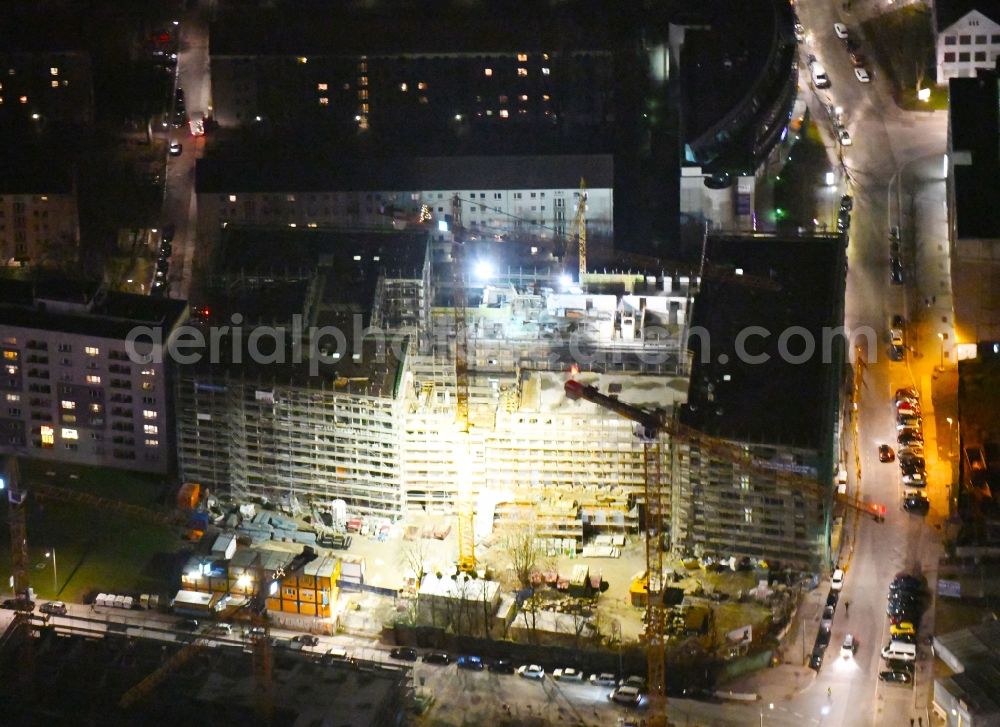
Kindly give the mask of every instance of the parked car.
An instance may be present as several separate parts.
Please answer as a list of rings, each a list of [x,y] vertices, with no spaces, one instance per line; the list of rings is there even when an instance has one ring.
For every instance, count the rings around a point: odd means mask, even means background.
[[[890,261],[890,279],[893,284],[903,284],[904,280],[904,273],[901,260],[897,257],[893,257]]]
[[[182,631],[196,631],[199,627],[199,622],[195,619],[188,618],[180,621],[175,624],[175,628]]]
[[[516,672],[521,678],[541,680],[544,679],[545,673],[544,669],[537,665],[523,665],[517,668]]]
[[[896,575],[890,585],[890,591],[924,592],[924,582],[919,577],[904,573],[901,573]]]
[[[884,682],[892,683],[907,684],[912,683],[912,674],[905,671],[888,670],[879,672],[879,679]]]
[[[867,60],[864,54],[857,52],[852,52],[848,55],[853,66],[857,68],[865,67],[867,64]]]
[[[462,655],[456,661],[456,666],[461,669],[476,671],[481,671],[486,667],[481,657],[472,655]]]
[[[922,514],[926,514],[929,510],[929,501],[926,497],[919,493],[909,493],[904,497],[903,508],[908,512],[914,512]]]
[[[314,647],[319,644],[319,640],[317,636],[309,634],[301,634],[294,637],[292,640],[308,647]]]
[[[626,686],[633,687],[641,691],[646,690],[646,681],[644,677],[636,675],[631,675],[619,682],[619,686]]]
[[[849,31],[846,25],[841,23],[834,23],[833,29],[835,33],[838,38],[844,40],[848,39],[849,35]]]
[[[839,592],[835,590],[830,590],[827,597],[826,602],[826,606],[835,606],[838,602],[839,596]]]
[[[616,686],[617,680],[614,674],[608,673],[602,673],[598,674],[590,674],[589,681],[592,685],[599,686]]]
[[[879,461],[884,463],[888,462],[892,462],[895,457],[893,449],[888,444],[881,444],[878,449]]]
[[[61,601],[51,601],[41,605],[39,609],[40,612],[52,615],[57,615],[61,616],[66,615],[68,610],[66,604]]]
[[[608,698],[610,701],[627,706],[637,706],[641,700],[642,693],[638,688],[629,686],[621,686],[609,693]]]
[[[809,667],[818,672],[821,668],[823,663],[824,653],[824,649],[814,649],[810,658]]]
[[[916,630],[912,622],[901,622],[901,623],[890,625],[890,635],[895,638],[897,636],[903,634],[915,634]]]
[[[227,623],[215,623],[210,630],[213,635],[227,636],[231,636],[233,630],[231,624]]]
[[[506,674],[511,674],[515,673],[515,668],[513,662],[507,659],[495,659],[489,663],[488,668],[490,672]]]
[[[833,573],[831,579],[831,588],[837,591],[841,590],[843,586],[844,576],[844,571],[838,567]]]
[[[916,461],[906,461],[900,463],[900,467],[901,475],[905,476],[910,475],[918,474],[925,475],[925,468],[922,463],[914,462]]]
[[[926,462],[923,456],[920,456],[910,453],[900,455],[899,462],[901,469],[904,469],[911,466],[923,470],[926,466]]]
[[[560,681],[574,681],[578,682],[583,680],[583,673],[577,669],[571,668],[556,668],[552,674],[553,678]]]
[[[169,154],[172,156],[178,156],[182,154],[183,149],[182,145],[178,142],[172,141],[169,146]]]
[[[911,474],[904,474],[902,478],[904,486],[908,487],[921,488],[926,486],[926,477],[924,471],[918,471]]]
[[[838,133],[838,138],[842,146],[852,146],[853,142],[852,138],[850,134],[846,128],[841,128]]]
[[[922,418],[918,417],[908,416],[904,413],[897,416],[897,431],[901,431],[907,429],[922,430]]]
[[[867,71],[863,66],[856,66],[854,70],[855,75],[858,81],[866,84],[870,82],[870,76]]]
[[[896,390],[894,396],[897,403],[903,400],[909,399],[907,400],[918,401],[919,394],[914,387],[906,387],[904,388],[900,388]]]
[[[396,659],[408,661],[417,661],[417,653],[415,649],[407,647],[397,647],[390,650],[390,657]]]
[[[897,439],[897,443],[903,445],[915,442],[923,443],[923,436],[920,430],[908,428],[898,432]]]
[[[451,663],[451,658],[446,652],[428,652],[422,657],[422,661],[425,663],[437,665],[447,665]]]
[[[828,629],[832,628],[833,621],[835,610],[833,606],[826,606],[822,614],[820,626],[824,629]]]
[[[266,631],[264,627],[260,626],[252,627],[246,631],[246,637],[249,639],[264,637],[266,635]]]
[[[842,196],[840,205],[841,209],[845,210],[849,212],[853,210],[853,199],[851,195],[846,194]]]

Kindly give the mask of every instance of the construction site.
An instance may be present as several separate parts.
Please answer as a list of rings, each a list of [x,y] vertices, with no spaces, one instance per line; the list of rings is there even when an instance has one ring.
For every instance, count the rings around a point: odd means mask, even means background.
[[[181,492],[163,523],[183,527],[187,540],[173,577],[159,586],[160,611],[202,616],[209,623],[162,657],[161,667],[123,693],[123,709],[144,700],[181,665],[230,638],[212,630],[215,622],[244,622],[232,646],[251,654],[258,713],[273,714],[282,701],[275,680],[272,627],[333,637],[341,634],[445,648],[455,635],[575,651],[603,665],[617,647],[643,648],[652,717],[662,714],[668,653],[681,646],[720,660],[742,654],[786,622],[795,604],[788,586],[828,565],[834,523],[834,488],[842,371],[835,365],[795,374],[817,394],[807,419],[748,409],[744,401],[770,401],[780,368],[752,378],[739,365],[726,366],[718,351],[732,351],[733,322],[718,326],[715,301],[735,296],[754,314],[811,296],[821,298],[790,321],[816,329],[837,311],[837,284],[823,298],[797,276],[803,264],[835,267],[843,251],[835,237],[809,241],[755,240],[756,250],[709,238],[699,270],[667,273],[647,259],[643,270],[596,272],[586,262],[586,233],[577,235],[579,267],[573,276],[549,252],[500,241],[468,240],[442,230],[383,233],[227,229],[213,288],[195,320],[207,329],[239,319],[260,337],[227,334],[220,355],[175,368],[173,395]],[[714,337],[708,357],[691,343],[693,321]],[[119,608],[117,595],[95,591],[93,603]],[[30,601],[28,585],[14,568],[15,594]],[[297,328],[308,336],[292,342],[274,332]],[[56,497],[59,489],[34,486],[36,497]],[[47,626],[25,615],[23,632]],[[15,554],[27,537],[11,528]],[[153,603],[134,592],[126,603]]]

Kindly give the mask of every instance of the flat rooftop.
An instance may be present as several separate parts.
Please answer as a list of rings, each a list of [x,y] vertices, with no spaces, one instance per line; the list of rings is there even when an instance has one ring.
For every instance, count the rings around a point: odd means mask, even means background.
[[[252,11],[242,7],[211,24],[210,51],[212,55],[261,56],[398,56],[418,54],[446,55],[467,54],[507,54],[560,51],[573,52],[609,50],[611,24],[597,4],[576,2],[560,4],[537,3],[514,16],[501,13],[488,2],[462,4],[443,3],[406,7],[397,3],[373,4],[365,9],[324,6],[321,13],[313,6],[298,10],[285,4],[278,9]],[[580,6],[588,8],[590,12],[580,12]]]
[[[187,301],[150,297],[102,290],[99,283],[87,283],[57,278],[47,278],[36,281],[4,280],[0,288],[0,325],[92,336],[100,338],[122,340],[137,326],[161,327],[168,331],[185,318],[187,313]]]
[[[958,238],[1000,238],[1000,217],[995,212],[996,199],[1000,199],[1000,93],[1000,70],[979,70],[976,78],[956,78],[949,81],[949,122],[951,150],[954,154],[953,179],[955,194],[955,223]],[[969,154],[971,163],[962,162],[957,155],[963,152]]]
[[[582,176],[590,188],[612,188],[614,181],[613,157],[609,154],[555,154],[549,155],[477,156],[389,158],[323,158],[235,159],[216,157],[199,159],[196,168],[196,190],[200,194],[291,192],[344,192],[377,191],[393,192],[483,190],[578,188]]]
[[[715,266],[743,268],[744,276],[705,277],[694,302],[691,335],[688,347],[693,356],[688,400],[681,410],[681,422],[712,436],[751,443],[792,446],[813,449],[825,448],[833,413],[830,409],[834,394],[832,380],[839,380],[841,361],[823,360],[823,331],[843,325],[845,262],[843,242],[835,235],[806,238],[786,238],[759,235],[744,237],[709,237],[705,259]],[[784,357],[778,345],[783,333],[793,329],[806,331],[815,343],[815,352],[805,357],[802,336],[790,336]],[[737,354],[737,338],[744,336],[742,355]]]

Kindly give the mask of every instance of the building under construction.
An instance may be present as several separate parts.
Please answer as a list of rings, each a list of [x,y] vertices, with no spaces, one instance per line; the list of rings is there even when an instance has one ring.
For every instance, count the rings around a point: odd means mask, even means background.
[[[300,315],[303,329],[337,328],[339,337],[303,342],[304,356],[296,364],[290,343],[283,362],[254,360],[250,350],[222,346],[219,359],[180,367],[177,382],[179,462],[184,479],[245,493],[345,500],[351,513],[398,517],[409,511],[451,513],[460,497],[477,501],[477,529],[488,532],[495,518],[519,516],[526,507],[538,514],[540,535],[582,540],[586,529],[620,532],[637,529],[643,482],[642,446],[631,423],[588,403],[566,401],[561,386],[571,372],[638,406],[669,408],[684,399],[687,383],[682,343],[691,289],[689,278],[631,273],[589,273],[582,287],[554,264],[527,267],[533,252],[494,242],[462,245],[463,262],[452,240],[405,233],[383,235],[298,231],[265,232],[229,233],[234,252],[216,278],[225,294],[213,301],[207,325],[228,321],[247,299],[244,321],[281,329]],[[456,426],[455,301],[464,297],[469,429]],[[282,251],[282,269],[261,269],[254,242]],[[271,299],[266,318],[261,315],[258,294]],[[456,279],[463,280],[465,296],[455,296]],[[455,266],[467,268],[456,278]]]
[[[475,513],[475,538],[486,537],[499,521],[530,518],[540,537],[580,543],[591,534],[639,531],[647,466],[636,423],[585,400],[568,401],[562,387],[570,376],[621,402],[673,418],[675,409],[687,425],[737,447],[768,445],[784,470],[820,480],[812,495],[793,477],[776,477],[766,494],[728,493],[766,475],[697,455],[706,440],[670,442],[660,433],[661,502],[673,542],[715,553],[758,555],[787,562],[818,563],[826,549],[831,501],[824,489],[832,477],[833,438],[837,390],[827,378],[833,368],[800,367],[802,387],[825,387],[814,405],[825,430],[812,444],[755,435],[752,428],[718,428],[737,414],[705,420],[698,414],[717,409],[733,375],[696,360],[689,396],[690,324],[695,279],[680,275],[587,271],[581,281],[531,249],[494,241],[455,243],[447,233],[363,233],[229,228],[225,245],[210,326],[249,305],[244,321],[266,322],[252,312],[260,294],[281,302],[267,307],[269,326],[303,329],[300,346],[280,341],[282,361],[251,361],[250,350],[181,368],[176,377],[179,459],[183,479],[246,494],[344,501],[350,514],[401,517],[408,513]],[[712,343],[731,347],[735,331],[712,323],[731,310],[714,302],[733,289],[751,317],[798,301],[803,291],[778,260],[738,275],[713,252],[693,311],[714,335]],[[772,382],[787,380],[783,371],[769,370],[770,378],[747,378],[747,388],[768,384],[767,421],[786,409]],[[843,301],[842,275],[823,304],[832,322]],[[787,258],[787,243],[773,240],[760,246]],[[735,408],[744,421],[754,422],[759,410]],[[280,251],[282,266],[269,259],[257,250]],[[772,503],[795,504],[803,496],[802,512]],[[821,287],[815,275],[805,289]]]

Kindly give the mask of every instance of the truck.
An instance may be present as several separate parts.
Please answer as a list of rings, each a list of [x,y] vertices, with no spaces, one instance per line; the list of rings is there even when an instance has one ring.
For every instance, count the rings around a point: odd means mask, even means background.
[[[205,118],[202,112],[195,111],[191,113],[189,121],[190,130],[192,135],[197,137],[205,134]]]

